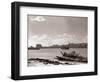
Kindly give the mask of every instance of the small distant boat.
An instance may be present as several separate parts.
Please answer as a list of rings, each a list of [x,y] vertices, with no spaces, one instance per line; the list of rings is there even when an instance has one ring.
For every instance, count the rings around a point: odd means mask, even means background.
[[[64,45],[60,48],[63,49],[69,49],[70,47],[69,46],[70,44],[66,45]]]
[[[40,48],[36,47],[32,47],[32,46],[27,49],[29,50],[40,50]]]
[[[62,47],[60,48],[62,49],[69,49],[69,47],[64,46]]]
[[[30,50],[40,50],[40,48],[27,48]]]

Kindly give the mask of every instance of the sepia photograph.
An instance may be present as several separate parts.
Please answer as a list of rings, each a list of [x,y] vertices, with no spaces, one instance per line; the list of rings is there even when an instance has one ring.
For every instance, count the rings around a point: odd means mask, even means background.
[[[80,76],[97,75],[98,71],[97,70],[97,60],[98,56],[97,51],[98,49],[97,44],[98,46],[97,39],[97,11],[98,11],[96,6],[89,6],[73,5],[53,4],[25,2],[13,2],[11,6],[12,10],[11,27],[12,30],[11,35],[12,40],[11,61],[11,78],[15,80],[37,79],[48,78],[70,77],[76,76]]]
[[[88,19],[87,17],[80,17],[62,16],[57,16],[33,15],[29,15],[27,16],[28,34],[28,58],[27,60],[28,66],[42,66],[59,65],[72,65],[83,64],[87,64],[88,62],[88,52],[87,54],[88,46],[88,41],[87,36],[88,29],[87,25]]]

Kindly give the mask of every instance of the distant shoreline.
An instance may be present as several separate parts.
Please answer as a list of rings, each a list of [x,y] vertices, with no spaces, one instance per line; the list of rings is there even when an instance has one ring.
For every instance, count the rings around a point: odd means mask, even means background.
[[[64,49],[75,48],[87,48],[88,47],[88,43],[69,43],[71,44],[61,45],[57,45],[57,44],[50,46],[42,46],[42,44],[37,44],[36,47],[31,46],[27,48],[30,49],[34,49],[32,50],[36,49],[39,50],[39,49],[52,48],[60,48]]]
[[[35,50],[46,49],[62,49],[60,48],[51,48],[47,47],[49,48],[44,47],[44,48],[37,49],[33,48],[35,49],[29,49],[28,47],[28,50]],[[76,49],[86,49],[84,48],[74,48]],[[72,49],[73,49],[73,48],[69,48]],[[69,49],[64,49],[67,50]]]

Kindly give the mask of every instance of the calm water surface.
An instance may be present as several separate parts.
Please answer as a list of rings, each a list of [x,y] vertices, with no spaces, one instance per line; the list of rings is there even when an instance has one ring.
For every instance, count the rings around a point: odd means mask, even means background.
[[[67,50],[68,49],[64,50],[63,50],[59,48],[50,48],[48,49],[33,50],[28,50],[28,59],[31,58],[37,58],[48,59],[52,59],[50,60],[55,59],[56,56],[62,56],[61,51],[63,52],[72,53],[70,52],[74,51],[80,55],[84,57],[87,57],[87,48],[71,48]]]

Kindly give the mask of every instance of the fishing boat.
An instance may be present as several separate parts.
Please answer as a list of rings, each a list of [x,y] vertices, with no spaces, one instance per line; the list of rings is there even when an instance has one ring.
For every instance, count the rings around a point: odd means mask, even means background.
[[[56,57],[61,60],[66,60],[67,57],[67,60],[73,61],[84,62],[88,62],[86,57],[81,56],[77,53],[74,51],[70,52],[72,53],[62,52],[60,53],[64,56],[62,57]]]
[[[79,54],[74,51],[70,52],[72,53],[62,52],[60,53],[65,57],[73,57],[74,58],[79,57]]]

